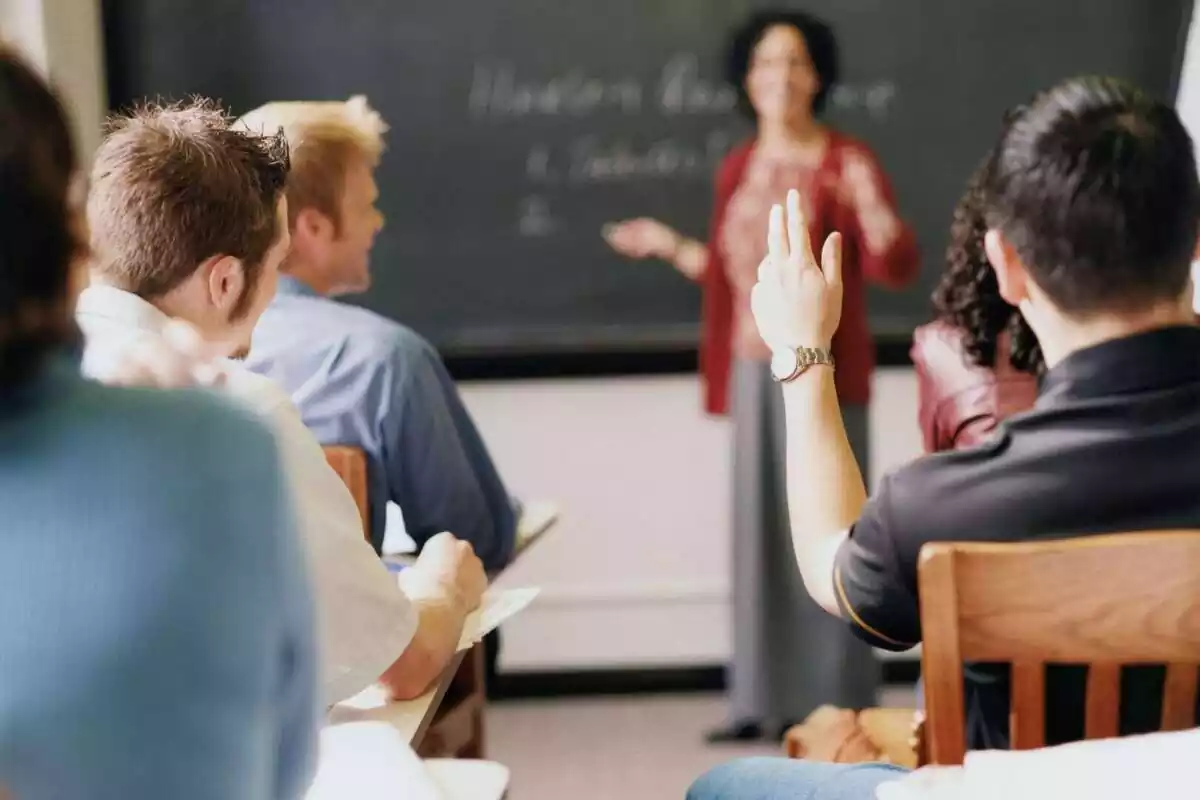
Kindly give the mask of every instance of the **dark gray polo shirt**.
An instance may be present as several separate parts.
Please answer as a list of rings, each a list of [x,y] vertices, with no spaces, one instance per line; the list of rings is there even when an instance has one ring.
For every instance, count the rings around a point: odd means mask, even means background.
[[[921,641],[917,585],[917,559],[924,543],[942,541],[1013,542],[1165,528],[1200,528],[1200,328],[1178,326],[1112,341],[1072,354],[1046,374],[1034,409],[1004,422],[991,440],[978,448],[923,457],[888,476],[870,500],[836,558],[835,591],[844,616],[862,639],[889,650],[904,650]],[[970,665],[967,676],[968,745],[975,748],[1008,746],[1008,670],[995,665]],[[1055,667],[1047,677],[1047,744],[1082,737],[1084,697],[1083,667]],[[1157,730],[1161,703],[1162,669],[1127,669],[1123,677],[1122,733]]]

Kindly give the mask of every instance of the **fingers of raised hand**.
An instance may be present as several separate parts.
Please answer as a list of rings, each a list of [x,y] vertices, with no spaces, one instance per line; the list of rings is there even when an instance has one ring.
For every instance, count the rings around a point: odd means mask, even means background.
[[[790,255],[793,261],[802,267],[816,267],[816,262],[812,251],[807,222],[803,212],[800,195],[797,190],[793,189],[788,192],[787,199],[787,228],[791,249]]]

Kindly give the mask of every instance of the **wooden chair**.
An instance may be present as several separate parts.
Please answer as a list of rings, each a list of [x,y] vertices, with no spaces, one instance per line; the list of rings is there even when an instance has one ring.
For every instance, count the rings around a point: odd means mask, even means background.
[[[483,758],[485,740],[486,674],[484,646],[480,643],[467,652],[456,672],[446,678],[451,682],[426,734],[414,747],[421,758]],[[341,445],[324,447],[327,461],[345,482],[357,504],[364,523],[364,535],[370,541],[367,471],[365,454],[359,448]]]
[[[1118,735],[1121,665],[1167,664],[1161,723],[1162,730],[1180,730],[1194,725],[1200,643],[1200,531],[1163,531],[1016,544],[933,544],[923,547],[918,564],[926,710],[925,731],[931,764],[961,764],[965,754],[963,661],[1011,663],[1011,740],[1015,750],[1044,746],[1045,668],[1047,664],[1087,664],[1085,738],[1104,738]]]

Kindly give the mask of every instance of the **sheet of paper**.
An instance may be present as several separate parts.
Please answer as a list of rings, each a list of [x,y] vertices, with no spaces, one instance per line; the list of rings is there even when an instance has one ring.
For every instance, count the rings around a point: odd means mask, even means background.
[[[426,771],[441,793],[443,800],[502,800],[508,787],[510,776],[509,770],[502,765],[494,762],[475,760],[443,759],[432,759],[424,762]]]
[[[538,595],[541,589],[534,587],[501,590],[491,590],[485,593],[481,606],[467,617],[457,650],[462,651],[470,648],[505,621],[526,608]]]
[[[326,727],[320,733],[320,753],[316,777],[304,800],[394,800],[399,797],[408,800],[447,800],[437,783],[403,737],[389,725],[379,722],[358,722]]]

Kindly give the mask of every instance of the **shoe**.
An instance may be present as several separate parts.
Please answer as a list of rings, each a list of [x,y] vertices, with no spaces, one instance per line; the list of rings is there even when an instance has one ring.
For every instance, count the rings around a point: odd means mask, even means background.
[[[741,720],[709,731],[705,736],[706,741],[711,744],[719,744],[756,741],[761,740],[763,736],[763,729],[759,722],[751,720]]]

